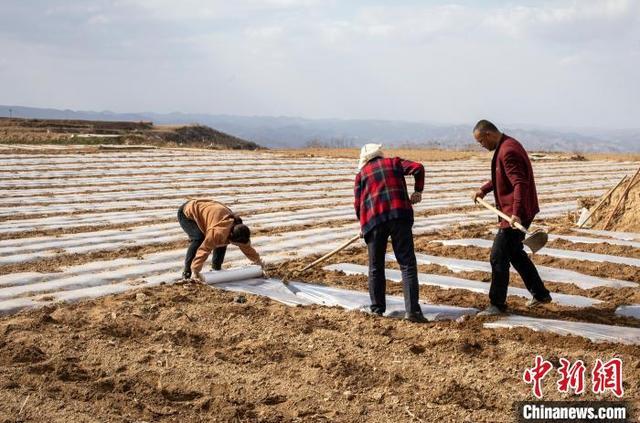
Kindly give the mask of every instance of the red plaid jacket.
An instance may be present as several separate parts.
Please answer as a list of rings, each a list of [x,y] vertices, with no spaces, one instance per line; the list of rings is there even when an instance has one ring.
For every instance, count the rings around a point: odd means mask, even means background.
[[[424,185],[424,179],[425,173],[423,165],[419,163],[396,157],[392,158],[374,158],[365,165],[356,176],[354,192],[355,196],[354,204],[356,215],[359,219],[363,236],[376,226],[384,222],[396,219],[408,220],[413,224],[413,210],[407,190],[405,175],[413,175],[415,180],[415,192],[422,192]]]

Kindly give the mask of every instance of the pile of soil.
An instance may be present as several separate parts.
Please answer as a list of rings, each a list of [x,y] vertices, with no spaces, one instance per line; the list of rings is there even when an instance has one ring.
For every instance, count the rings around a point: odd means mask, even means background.
[[[591,222],[596,222],[593,228],[619,231],[640,232],[640,175],[635,180],[631,182],[631,188],[622,200],[619,207],[614,213],[613,218],[607,228],[603,228],[606,222],[623,195],[623,194],[629,183],[628,181],[620,185],[611,195],[610,199],[599,210],[595,212]]]

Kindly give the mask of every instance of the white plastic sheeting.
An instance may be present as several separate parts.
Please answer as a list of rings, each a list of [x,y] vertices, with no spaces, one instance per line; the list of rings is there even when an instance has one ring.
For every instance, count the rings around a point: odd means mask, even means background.
[[[493,322],[484,323],[484,326],[488,328],[506,328],[525,327],[537,331],[552,332],[561,335],[571,335],[584,337],[589,339],[594,342],[607,342],[634,345],[640,344],[640,328],[608,325],[578,322],[536,318],[514,315],[510,315]]]
[[[6,179],[41,178],[45,177],[56,178],[78,178],[99,177],[101,173],[106,177],[112,177],[143,174],[154,174],[158,176],[172,172],[179,172],[181,166],[195,173],[202,172],[213,172],[217,171],[240,172],[261,169],[268,170],[282,165],[283,171],[292,170],[301,170],[325,167],[356,173],[354,168],[350,162],[335,162],[329,165],[317,163],[307,163],[299,164],[291,163],[286,160],[267,160],[252,164],[238,163],[210,165],[201,163],[194,165],[175,163],[171,160],[167,160],[166,164],[158,164],[152,167],[147,165],[122,167],[118,166],[95,166],[89,162],[84,167],[69,168],[50,166],[37,170],[37,164],[34,168],[22,166],[0,166],[0,179]],[[573,172],[559,172],[555,171],[545,172],[535,175],[539,179],[553,177],[560,182],[578,180],[575,175],[581,172],[579,168]],[[593,179],[614,178],[620,174],[618,170],[614,171],[608,169],[593,169],[586,179]],[[483,179],[489,170],[484,166],[475,166],[467,169],[460,177],[465,179],[465,175],[477,179]]]
[[[177,157],[170,157],[163,158],[151,158],[145,161],[137,161],[130,159],[125,159],[108,161],[98,160],[80,163],[76,161],[67,162],[53,161],[36,163],[32,161],[18,164],[9,164],[0,166],[0,171],[37,171],[45,173],[50,170],[83,170],[88,168],[95,169],[113,169],[130,168],[142,169],[186,167],[192,168],[202,168],[204,164],[202,159],[195,159],[188,157],[181,160]],[[310,166],[315,162],[307,159],[264,158],[248,157],[230,157],[207,162],[206,167],[215,170],[219,167],[223,167],[235,164],[239,166],[251,165],[257,167],[265,167],[275,162],[284,165],[299,165]],[[353,168],[352,163],[347,161],[335,160],[335,167]],[[319,166],[327,165],[326,161],[316,161]]]
[[[544,247],[535,254],[544,255],[559,258],[563,258],[596,262],[606,262],[632,266],[640,267],[640,259],[593,253],[579,251],[556,249]],[[492,244],[491,240],[468,238],[463,239],[451,240],[437,240],[431,241],[447,246],[473,246],[483,248],[491,248]],[[526,246],[526,250],[530,251]]]
[[[640,248],[640,241],[633,241],[623,240],[612,238],[597,238],[581,236],[559,235],[549,234],[549,240],[557,240],[559,239],[568,241],[574,243],[585,243],[589,244],[606,243],[613,245],[627,246],[635,248]]]
[[[164,219],[175,219],[177,204],[173,207],[164,209],[150,209],[142,210],[86,213],[56,216],[34,219],[24,219],[6,220],[0,223],[0,234],[4,233],[8,234],[38,229],[47,229],[105,225],[138,222],[142,223]],[[355,219],[355,214],[351,205],[333,207],[329,209],[325,208],[278,212],[247,216],[245,220],[252,225],[259,225],[264,228],[287,226],[294,224],[312,224],[318,222]],[[476,217],[474,223],[480,223],[492,217],[489,211],[481,210],[476,210],[465,213],[457,213],[461,217],[460,222]],[[552,216],[561,214],[574,206],[563,202],[561,203],[546,203],[544,215]],[[430,224],[447,215],[437,215],[424,219]],[[252,206],[232,206],[235,212],[244,212]],[[426,203],[422,206],[418,206],[418,211],[432,207],[441,208],[445,205],[434,206]],[[264,203],[256,207],[274,208],[278,205],[271,203]]]
[[[226,270],[203,272],[202,274],[207,284],[216,284],[241,280],[257,278],[261,278],[263,275],[263,269],[259,266],[249,266],[245,267]]]
[[[600,237],[582,236],[578,236],[562,234],[555,234],[549,233],[548,238],[550,241],[555,240],[563,240],[568,241],[572,243],[579,243],[594,244],[605,243],[613,245],[627,246],[635,248],[640,248],[640,241],[629,240],[609,237],[604,238]],[[497,233],[497,229],[493,229],[492,233]]]
[[[369,293],[313,284],[294,282],[290,282],[286,287],[281,280],[259,278],[261,279],[240,280],[235,282],[217,283],[211,286],[229,291],[247,293],[264,296],[288,305],[304,305],[317,304],[332,307],[340,307],[349,310],[363,310],[370,305]],[[473,315],[477,313],[477,309],[452,306],[421,303],[421,308],[427,320],[453,320],[465,315]],[[399,317],[404,316],[404,299],[396,296],[387,296],[386,300],[387,310],[384,315],[391,317]]]
[[[640,233],[629,232],[613,231],[600,230],[588,229],[576,229],[576,231],[583,233],[602,236],[628,241],[640,241]]]
[[[204,154],[199,156],[178,154],[153,154],[149,151],[144,151],[144,158],[132,155],[121,155],[117,153],[93,153],[89,156],[63,154],[44,158],[32,158],[37,155],[21,155],[19,159],[9,155],[0,164],[0,170],[9,170],[24,171],[26,166],[31,170],[63,169],[76,170],[87,168],[123,168],[134,167],[137,163],[141,167],[180,166],[201,166],[205,160],[210,167],[215,167],[227,164],[252,164],[263,166],[275,161],[286,164],[308,164],[312,163],[327,164],[327,159],[318,157],[293,158],[282,155],[266,154],[261,155],[249,154],[245,156],[228,154],[218,155],[210,155]],[[537,177],[551,173],[556,174],[568,173],[573,174],[585,169],[591,172],[602,172],[611,171],[611,166],[605,162],[595,162],[591,164],[574,164],[563,166],[548,166],[540,165],[534,162],[533,166]],[[429,173],[447,170],[465,172],[470,169],[488,172],[489,163],[472,160],[458,161],[454,164],[443,162],[423,162]],[[352,167],[356,159],[344,159],[334,158],[330,162],[338,166]],[[622,163],[617,171],[622,172],[635,170],[637,164],[631,163]]]
[[[149,277],[164,273],[169,280],[180,273],[186,249],[178,249],[145,255],[143,261],[136,258],[122,258],[111,260],[97,261],[65,268],[63,272],[40,273],[29,272],[0,275],[0,298],[6,299],[27,295],[36,296],[41,292],[58,291],[53,295],[56,299],[62,292],[91,289],[115,283],[119,281],[146,283]],[[270,237],[256,237],[252,242],[263,258],[269,262],[330,251],[342,243],[356,230],[356,225],[350,227],[336,228],[328,233],[324,228],[278,234]],[[225,264],[232,265],[247,261],[237,248],[232,248],[227,252]]]
[[[436,286],[445,289],[462,289],[479,293],[488,294],[490,286],[488,283],[471,280],[442,275],[418,273],[418,278],[419,284],[423,285]],[[553,302],[562,305],[576,307],[589,307],[602,302],[598,300],[580,296],[552,293]],[[324,267],[325,270],[336,271],[341,271],[347,274],[368,275],[368,267],[349,263],[340,263]],[[526,289],[510,287],[508,289],[508,295],[531,298],[531,294]],[[400,270],[385,269],[386,279],[398,282],[402,281],[402,276]]]
[[[170,197],[133,200],[129,199],[104,201],[98,203],[76,202],[47,202],[48,200],[34,204],[20,206],[17,211],[14,205],[0,206],[0,217],[20,215],[22,217],[44,214],[49,215],[96,211],[102,211],[106,212],[124,209],[151,208],[159,209],[173,207],[183,199]],[[317,194],[311,192],[289,193],[273,193],[269,195],[248,193],[239,198],[232,195],[215,196],[217,200],[229,205],[247,203],[253,203],[251,209],[262,209],[281,197],[289,199],[300,198],[295,202],[291,202],[287,205],[278,204],[277,207],[287,207],[297,205],[301,203],[313,205],[326,204],[326,198],[330,197],[336,201],[352,204],[353,200],[353,188],[323,190],[323,198],[318,198]],[[413,207],[417,211],[451,207],[472,206],[468,196],[453,192],[447,195],[443,193],[438,195],[424,195],[422,202]],[[560,199],[567,200],[573,197],[579,197],[578,193],[572,192],[551,192],[539,196],[542,202]],[[583,195],[599,195],[604,193],[604,189],[579,193]]]
[[[343,169],[328,167],[306,169],[302,171],[298,170],[278,169],[277,166],[287,166],[279,163],[268,170],[260,170],[255,167],[250,170],[240,171],[232,168],[225,170],[201,172],[189,168],[185,169],[185,173],[171,174],[156,174],[143,172],[145,168],[139,168],[138,173],[133,176],[76,177],[63,179],[57,179],[42,177],[34,179],[4,179],[0,178],[3,187],[15,187],[26,188],[35,194],[42,192],[42,187],[50,189],[55,188],[61,188],[74,186],[86,190],[92,187],[103,185],[111,185],[115,187],[132,187],[146,181],[148,187],[163,187],[162,180],[169,179],[173,182],[192,182],[201,183],[205,180],[212,181],[237,181],[257,179],[268,177],[282,177],[291,176],[306,177],[345,178],[350,180],[355,176],[352,168]],[[447,183],[467,180],[474,181],[483,179],[481,174],[468,173],[460,176],[433,176],[430,181],[436,183]],[[156,185],[148,185],[149,181]]]
[[[151,180],[138,179],[138,175],[132,175],[128,177],[134,184],[117,183],[102,185],[75,185],[56,187],[23,187],[26,189],[15,189],[19,184],[3,185],[0,194],[10,199],[28,197],[34,197],[34,200],[39,200],[43,196],[53,196],[65,198],[65,194],[76,194],[81,192],[86,194],[103,192],[106,196],[116,191],[133,191],[139,196],[151,193],[155,190],[175,189],[180,186],[205,185],[212,185],[209,189],[213,189],[220,184],[241,186],[248,185],[255,185],[255,178],[238,178],[229,176],[221,178],[211,177],[201,177],[194,185],[194,181],[174,179],[172,174],[162,174]],[[570,189],[575,191],[605,188],[616,178],[612,176],[587,180],[583,178],[576,180],[572,179],[562,180],[556,177],[551,177],[547,179],[541,178],[538,183],[539,193],[551,192]],[[312,183],[324,182],[328,179],[343,183],[351,187],[353,174],[319,176],[306,176],[304,172],[300,172],[295,176],[288,176],[287,172],[283,171],[267,181],[280,184],[292,184],[305,182]],[[456,177],[451,177],[449,182],[439,182],[435,184],[430,184],[425,187],[425,192],[434,192],[451,191],[460,189],[475,188],[482,182],[483,178],[473,178],[469,181]],[[28,185],[28,180],[16,178],[19,182],[25,181]]]
[[[337,306],[348,309],[364,309],[371,301],[366,293],[297,282],[290,282],[288,287],[279,280],[261,278],[262,270],[256,266],[213,272],[203,272],[207,283],[217,288],[235,292],[248,293],[265,296],[290,306],[316,304],[328,306]],[[177,280],[174,273],[162,273],[147,277],[135,284],[128,282],[86,287],[76,290],[57,292],[53,295],[15,298],[0,301],[0,314],[12,313],[22,309],[39,307],[55,301],[63,301],[72,302],[125,292],[137,288],[156,286],[162,283],[171,283]],[[456,319],[464,315],[474,315],[477,309],[421,303],[422,310],[428,320]],[[404,315],[404,303],[402,298],[389,296],[387,300],[387,315],[394,317]]]
[[[615,288],[630,287],[640,287],[637,283],[618,279],[602,278],[564,269],[559,269],[545,266],[535,265],[541,277],[544,281],[562,283],[572,283],[583,289],[590,289],[596,287],[603,286]],[[455,272],[477,271],[486,272],[491,272],[491,266],[489,262],[454,258],[420,254],[416,254],[417,264],[434,264],[444,266]],[[395,256],[392,254],[387,254],[387,261],[395,261]],[[512,266],[510,272],[516,272]]]
[[[640,307],[639,303],[634,305],[624,305],[620,306],[617,308],[615,313],[622,316],[631,317],[638,319],[640,319]]]

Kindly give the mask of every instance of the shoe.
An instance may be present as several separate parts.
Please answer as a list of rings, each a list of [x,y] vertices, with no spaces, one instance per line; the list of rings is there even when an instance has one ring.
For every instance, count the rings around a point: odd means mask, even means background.
[[[183,271],[182,276],[182,277],[184,280],[188,280],[191,279],[191,272],[189,271]]]
[[[478,313],[477,316],[482,317],[491,316],[495,316],[505,314],[505,311],[504,311],[498,307],[492,304],[489,306],[484,310]]]
[[[385,311],[377,307],[374,307],[370,306],[369,309],[370,314],[376,315],[379,316],[383,316],[384,312]]]
[[[527,303],[527,307],[532,308],[539,306],[543,304],[547,304],[551,302],[552,300],[551,296],[549,295],[541,299],[534,298],[530,299]]]
[[[424,323],[428,322],[428,321],[421,312],[415,312],[411,313],[405,313],[405,320],[416,323]]]
[[[378,308],[374,308],[371,306],[364,306],[360,308],[360,312],[361,311],[368,314],[376,316],[383,316],[384,312]]]

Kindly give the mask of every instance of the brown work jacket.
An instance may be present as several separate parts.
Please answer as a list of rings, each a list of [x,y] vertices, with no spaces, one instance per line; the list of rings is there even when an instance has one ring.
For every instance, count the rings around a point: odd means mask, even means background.
[[[191,200],[185,206],[183,210],[185,217],[196,222],[198,227],[206,237],[197,251],[191,266],[192,271],[200,272],[203,266],[213,249],[231,244],[237,245],[247,258],[255,263],[260,261],[259,255],[250,243],[244,244],[236,243],[229,241],[229,236],[234,223],[234,215],[230,209],[218,202],[209,200]]]

